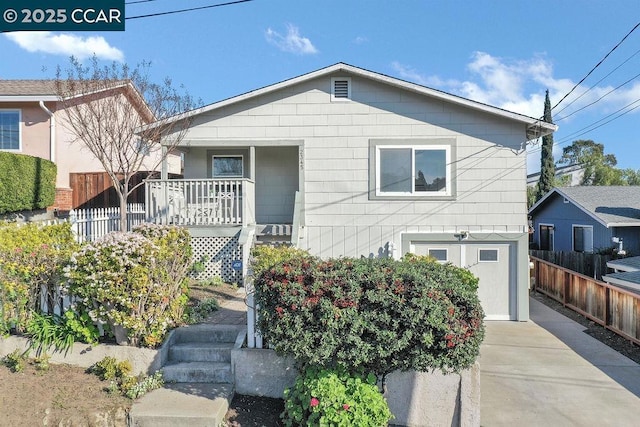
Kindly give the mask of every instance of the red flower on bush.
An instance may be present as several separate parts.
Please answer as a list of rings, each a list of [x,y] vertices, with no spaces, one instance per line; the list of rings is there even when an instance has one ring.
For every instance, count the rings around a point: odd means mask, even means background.
[[[312,397],[310,401],[310,405],[311,407],[315,407],[319,405],[319,403],[320,403],[318,399],[314,397]]]
[[[343,404],[343,408],[346,412],[347,411],[350,409],[350,405],[346,404]]]

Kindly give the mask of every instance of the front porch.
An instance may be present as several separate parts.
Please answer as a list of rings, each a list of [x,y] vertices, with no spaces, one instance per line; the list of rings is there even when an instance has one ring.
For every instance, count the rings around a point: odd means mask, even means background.
[[[146,209],[147,221],[158,224],[169,224],[181,226],[209,226],[213,225],[230,226],[244,226],[255,225],[255,181],[245,178],[239,179],[155,179],[146,181]]]

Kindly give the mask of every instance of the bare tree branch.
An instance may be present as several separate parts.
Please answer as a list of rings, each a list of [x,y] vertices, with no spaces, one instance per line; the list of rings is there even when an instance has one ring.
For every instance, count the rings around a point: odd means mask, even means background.
[[[126,230],[126,204],[128,196],[141,184],[131,187],[130,182],[133,176],[140,172],[155,173],[166,158],[183,139],[190,124],[190,119],[161,122],[162,126],[147,126],[194,108],[194,101],[183,88],[179,91],[172,86],[172,81],[167,78],[160,84],[152,83],[149,78],[150,63],[144,62],[134,68],[115,62],[107,66],[101,66],[95,56],[86,67],[72,56],[68,69],[64,72],[58,67],[55,83],[56,91],[67,119],[66,125],[73,136],[73,143],[84,145],[97,159],[110,177],[120,201],[121,229]],[[160,141],[162,136],[167,151],[163,153]]]

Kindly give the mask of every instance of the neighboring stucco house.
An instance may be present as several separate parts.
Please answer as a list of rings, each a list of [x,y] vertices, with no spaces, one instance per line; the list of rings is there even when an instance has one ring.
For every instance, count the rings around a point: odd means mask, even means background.
[[[554,188],[535,204],[529,211],[532,221],[534,233],[534,242],[539,250],[590,252],[612,248],[634,254],[640,253],[640,186],[578,186]]]
[[[52,161],[57,164],[56,198],[53,207],[64,211],[75,207],[70,180],[70,174],[97,172],[103,172],[104,168],[91,152],[81,144],[74,142],[66,124],[67,119],[56,94],[55,80],[0,80],[0,150],[39,157]],[[180,173],[179,157],[170,161],[170,172]],[[135,90],[131,90],[132,96],[139,96]],[[148,121],[154,120],[153,115],[149,115]],[[141,111],[141,114],[149,114],[148,111]],[[139,105],[145,105],[143,100]],[[155,161],[150,159],[149,164]]]
[[[488,319],[528,320],[528,239],[525,150],[527,141],[555,131],[555,125],[339,62],[328,67],[209,105],[169,120],[192,119],[191,126],[179,148],[184,152],[184,180],[160,180],[147,183],[147,213],[152,221],[189,225],[196,255],[214,253],[209,266],[221,269],[223,276],[232,273],[231,267],[246,268],[248,250],[255,240],[285,240],[322,257],[400,257],[405,253],[430,254],[441,261],[467,267],[480,278],[479,293]]]

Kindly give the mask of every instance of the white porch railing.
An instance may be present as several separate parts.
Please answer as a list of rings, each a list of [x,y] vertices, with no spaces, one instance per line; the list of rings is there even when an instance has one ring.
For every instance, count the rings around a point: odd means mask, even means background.
[[[255,223],[255,185],[253,181],[248,179],[183,179],[157,180],[146,180],[146,204],[148,221],[161,224],[188,225],[246,225]]]

